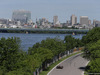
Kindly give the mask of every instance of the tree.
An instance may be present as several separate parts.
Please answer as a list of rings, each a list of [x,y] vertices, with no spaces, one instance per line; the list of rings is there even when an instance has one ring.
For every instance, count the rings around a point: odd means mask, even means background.
[[[100,73],[100,58],[98,58],[96,59],[91,61],[89,65],[89,69],[88,67],[87,72],[92,73]]]
[[[51,51],[51,50],[45,48],[39,47],[41,48],[37,48],[37,49],[33,51],[33,57],[35,54],[39,54],[39,58],[41,58],[41,61],[44,62],[45,60],[52,59],[53,55]]]
[[[91,30],[87,33],[87,35],[82,37],[82,42],[85,44],[96,42],[99,40],[100,40],[100,27],[96,27],[98,28],[95,28]]]
[[[28,55],[34,56],[29,59],[34,58],[33,60],[36,60],[32,62],[33,64],[34,70],[38,68],[42,65],[43,69],[46,69],[46,64],[47,64],[49,60],[53,58],[53,54],[51,50],[47,49],[48,48],[38,47],[40,48],[36,48],[35,50],[32,48],[30,48],[30,50],[32,53]],[[32,66],[32,65],[31,64],[31,66]]]
[[[1,38],[0,41],[0,64],[1,68],[6,69],[4,70],[11,71],[17,69],[17,67],[20,65],[16,64],[20,62],[21,51],[20,53],[20,46],[19,42],[20,44],[20,39],[15,37],[13,38],[14,37],[6,39],[5,38]]]
[[[46,64],[47,66],[47,62],[48,64],[52,58],[57,55],[58,55],[66,50],[65,47],[65,45],[63,41],[57,38],[52,38],[54,39],[48,38],[45,40],[43,40],[39,43],[35,43],[37,44],[33,45],[32,49],[31,46],[28,51],[28,54],[33,56],[34,58],[34,55],[36,59],[37,58],[38,59],[39,57],[41,61],[38,62],[42,62],[40,64],[40,67],[42,64],[42,68],[45,69],[47,68]],[[36,56],[37,54],[39,56]]]
[[[86,69],[88,71],[86,72],[93,73],[100,73],[100,27],[96,28],[95,28],[91,30],[87,33],[87,35],[82,38],[82,42],[84,43],[85,47],[84,52],[84,56],[90,60],[90,62]]]
[[[41,43],[35,43],[37,44],[33,45],[32,49],[30,48],[29,47],[28,53],[31,54],[33,50],[34,51],[36,49],[41,47],[44,48],[51,50],[54,56],[59,54],[60,53],[65,51],[66,49],[65,50],[65,45],[63,41],[57,38],[52,38],[54,39],[50,38],[45,39],[47,40],[42,40]]]
[[[84,50],[85,57],[87,57],[87,58],[92,60],[93,58],[93,60],[97,58],[100,58],[100,40],[99,40],[95,43],[87,44]]]
[[[81,40],[77,39],[76,39],[70,35],[69,36],[65,36],[64,40],[66,45],[66,49],[69,50],[74,48],[75,47],[80,47],[82,44]]]

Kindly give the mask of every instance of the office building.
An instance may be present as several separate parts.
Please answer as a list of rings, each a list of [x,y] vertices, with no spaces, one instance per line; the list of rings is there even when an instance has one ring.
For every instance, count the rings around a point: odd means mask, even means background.
[[[53,25],[57,25],[56,24],[58,21],[58,16],[54,16],[53,19]]]
[[[36,24],[39,25],[44,25],[48,24],[48,20],[46,18],[42,18],[38,20],[36,18]]]
[[[96,20],[93,20],[93,24],[95,27],[95,24]]]
[[[93,20],[93,23],[94,27],[100,27],[100,21],[96,20]]]
[[[0,24],[7,24],[8,20],[6,19],[0,19]]]
[[[98,20],[93,20],[93,24],[95,28],[99,22]]]
[[[30,11],[22,10],[15,10],[12,15],[12,20],[15,21],[19,21],[23,24],[29,23],[28,22],[31,18],[31,12]]]
[[[88,25],[88,16],[81,16],[80,19],[80,24],[83,25]]]
[[[91,20],[88,20],[88,24],[91,25]]]
[[[70,20],[67,20],[66,23],[67,26],[70,25]]]
[[[71,25],[74,26],[72,25],[77,24],[77,17],[74,15],[72,15],[71,18]]]

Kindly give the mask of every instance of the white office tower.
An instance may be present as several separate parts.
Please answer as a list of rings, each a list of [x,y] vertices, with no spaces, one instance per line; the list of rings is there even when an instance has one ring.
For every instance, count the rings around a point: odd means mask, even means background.
[[[71,18],[71,25],[74,26],[74,24],[77,24],[77,17],[74,15],[72,15]]]
[[[53,19],[53,25],[56,25],[58,21],[58,16],[54,16]]]
[[[80,16],[80,24],[83,25],[88,25],[88,16]]]

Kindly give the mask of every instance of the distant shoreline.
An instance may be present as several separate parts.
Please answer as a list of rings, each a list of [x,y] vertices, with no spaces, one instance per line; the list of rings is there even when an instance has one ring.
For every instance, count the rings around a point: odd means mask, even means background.
[[[39,34],[43,33],[47,34],[46,33],[59,34],[74,34],[72,33],[77,34],[88,34],[86,33],[90,30],[88,29],[32,29],[34,28],[29,29],[21,28],[23,29],[19,28],[0,28],[0,33],[27,33],[25,34],[34,33],[39,33]]]

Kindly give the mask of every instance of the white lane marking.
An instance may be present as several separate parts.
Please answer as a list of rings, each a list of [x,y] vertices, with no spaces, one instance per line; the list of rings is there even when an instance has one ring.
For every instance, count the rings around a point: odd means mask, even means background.
[[[84,65],[87,66],[90,61],[89,61]],[[83,71],[81,75],[84,75],[84,71]]]
[[[79,54],[72,56],[66,59],[55,66],[47,75],[51,75],[50,74],[56,67],[57,66],[69,59],[75,56],[82,54],[83,53],[79,53]]]

